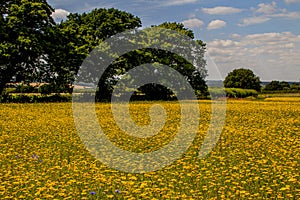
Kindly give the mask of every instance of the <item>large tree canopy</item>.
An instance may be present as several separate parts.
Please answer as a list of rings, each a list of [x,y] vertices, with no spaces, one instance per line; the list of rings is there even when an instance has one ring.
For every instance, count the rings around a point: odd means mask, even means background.
[[[227,76],[224,81],[224,86],[227,88],[234,88],[251,89],[255,89],[253,90],[259,91],[261,90],[261,86],[260,84],[261,82],[258,76],[255,75],[252,70],[248,69],[241,68],[239,69],[235,69],[227,75]]]
[[[55,28],[55,37],[57,42],[52,46],[52,50],[49,56],[51,71],[55,73],[50,81],[58,84],[65,83],[71,83],[74,81],[74,77],[83,61],[93,49],[97,46],[104,40],[111,36],[129,29],[137,28],[141,26],[141,22],[139,18],[129,13],[112,8],[110,9],[95,9],[89,13],[85,13],[81,14],[75,13],[68,16],[66,21],[59,24]]]
[[[51,15],[54,10],[49,6],[45,0],[2,0],[0,3],[0,79],[0,94],[1,94],[6,84],[15,76],[19,80],[33,79],[42,78],[46,72],[45,57],[47,49],[51,39],[50,31],[55,24]]]
[[[207,72],[205,68],[206,62],[204,59],[205,45],[201,40],[195,42],[200,48],[194,48],[194,54],[196,54],[197,59],[191,63],[182,57],[174,53],[154,48],[144,48],[135,50],[127,53],[121,56],[115,61],[101,78],[98,85],[99,89],[98,98],[101,100],[109,100],[114,89],[114,86],[123,74],[127,71],[135,67],[145,64],[153,63],[154,64],[162,64],[171,67],[181,73],[194,89],[198,95],[205,95],[207,91],[207,87],[204,80],[207,75]],[[135,94],[144,94],[143,99],[152,100],[164,100],[171,99],[172,91],[165,87],[154,83],[150,83],[143,86],[141,86]],[[171,23],[167,22],[157,26],[152,26],[175,31],[192,39],[195,37],[192,31],[186,28],[180,23]],[[152,40],[152,36],[156,38],[155,34],[165,35],[163,29],[162,29],[161,33],[153,32],[149,31],[141,32],[140,35],[145,35],[145,40],[137,41],[132,41],[136,43],[146,43],[150,46],[158,41]],[[172,42],[176,40],[177,35],[169,32],[167,40],[162,39],[163,45],[172,45]],[[187,43],[181,48],[189,48],[188,51],[193,51],[191,45]],[[144,73],[150,75],[154,71],[144,72]],[[174,84],[177,84],[178,80],[173,80]],[[133,97],[134,98],[141,97],[140,95]],[[178,42],[178,45],[182,45],[183,43]]]
[[[63,22],[56,27],[56,40],[60,42],[54,47],[52,52],[49,56],[52,71],[56,73],[54,77],[56,83],[71,83],[81,64],[91,51],[108,38],[121,32],[137,28],[141,26],[141,22],[139,18],[128,13],[113,9],[96,9],[89,13],[77,14],[70,14],[65,22]],[[109,100],[111,96],[114,86],[117,82],[120,76],[130,69],[145,63],[159,63],[170,66],[182,73],[190,82],[194,88],[201,92],[206,91],[204,78],[206,77],[207,73],[204,67],[206,63],[204,59],[201,60],[200,68],[196,70],[193,65],[179,56],[171,53],[152,49],[140,49],[123,55],[114,62],[106,72],[99,82],[98,86],[99,90],[97,94],[99,100]],[[164,23],[158,26],[160,27],[174,30],[193,39],[194,35],[192,31],[186,28],[180,23]],[[147,91],[155,91],[154,87],[158,89],[160,86],[150,85],[141,88],[142,93],[147,93]],[[203,47],[198,54],[199,58],[204,58],[205,44],[199,40],[198,44]],[[170,93],[166,89],[160,90],[160,93],[164,92],[165,94]]]

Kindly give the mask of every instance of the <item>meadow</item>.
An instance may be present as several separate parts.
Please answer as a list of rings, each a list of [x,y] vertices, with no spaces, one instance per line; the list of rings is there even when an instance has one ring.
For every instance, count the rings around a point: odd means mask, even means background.
[[[173,199],[300,199],[300,177],[299,173],[300,165],[300,97],[270,97],[264,100],[255,101],[251,100],[227,100],[227,114],[223,132],[217,144],[209,155],[202,160],[197,156],[210,122],[211,105],[209,100],[199,101],[201,114],[199,129],[195,140],[182,157],[169,166],[157,171],[138,174],[121,172],[107,167],[93,157],[84,146],[75,128],[72,113],[72,103],[0,104],[0,199]],[[180,115],[179,104],[175,102],[155,102],[160,104],[165,108],[168,115],[167,122],[163,129],[155,136],[145,139],[138,139],[123,133],[115,124],[110,111],[110,104],[104,103],[97,103],[96,108],[98,119],[107,136],[113,143],[121,148],[135,152],[150,152],[158,149],[170,142],[178,129],[178,119]],[[149,121],[148,111],[152,104],[148,102],[134,102],[130,107],[133,119],[140,125],[146,125]]]

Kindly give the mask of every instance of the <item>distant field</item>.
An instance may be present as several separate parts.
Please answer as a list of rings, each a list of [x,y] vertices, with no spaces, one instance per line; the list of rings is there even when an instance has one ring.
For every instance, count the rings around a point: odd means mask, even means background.
[[[300,93],[274,93],[272,94],[261,94],[258,96],[262,98],[273,97],[300,97]]]
[[[282,98],[269,96],[266,100],[258,101],[236,100],[228,100],[227,107],[227,115],[224,130],[218,143],[206,159],[199,159],[197,155],[210,122],[210,100],[200,101],[200,107],[201,113],[199,130],[194,142],[184,156],[169,166],[159,171],[141,174],[131,174],[118,171],[109,168],[93,158],[83,145],[75,129],[72,114],[72,103],[0,104],[0,199],[131,199],[300,199],[300,102],[300,98],[290,96]],[[166,125],[159,134],[147,139],[138,139],[123,133],[115,124],[110,112],[110,104],[100,103],[96,105],[97,114],[100,123],[108,138],[121,148],[135,152],[148,152],[156,150],[170,142],[176,133],[180,116],[179,105],[175,102],[160,102],[165,108],[168,116]],[[142,125],[149,123],[148,110],[152,104],[148,102],[136,102],[131,105],[132,118]]]

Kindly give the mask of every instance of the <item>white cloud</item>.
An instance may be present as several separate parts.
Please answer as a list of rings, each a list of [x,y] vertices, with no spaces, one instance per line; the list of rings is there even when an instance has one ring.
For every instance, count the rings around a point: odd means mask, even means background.
[[[289,32],[283,32],[279,33],[275,32],[270,32],[272,33],[253,34],[245,36],[245,41],[254,41],[259,44],[260,43],[263,45],[268,45],[281,44],[285,44],[293,42],[300,42],[300,38],[299,36],[295,36],[293,33]]]
[[[207,28],[208,30],[217,29],[221,28],[226,27],[227,23],[225,21],[219,20],[214,20],[209,23]]]
[[[300,12],[283,12],[281,13],[273,14],[272,17],[277,17],[289,19],[300,19]]]
[[[289,4],[290,3],[300,3],[300,0],[285,0],[285,2]]]
[[[281,80],[298,80],[300,71],[299,65],[300,61],[300,35],[296,35],[290,32],[270,32],[272,33],[252,34],[243,36],[239,35],[231,40],[215,40],[207,42],[207,50],[210,56],[218,66],[222,75],[224,76],[234,68],[251,66],[250,67],[255,71],[264,79],[261,80],[272,80],[276,79]],[[283,78],[283,71],[285,71],[284,78]]]
[[[290,20],[296,19],[300,19],[300,12],[290,12],[286,9],[281,9],[277,8],[277,4],[273,1],[272,3],[268,4],[262,3],[258,4],[258,7],[256,8],[251,8],[251,9],[253,12],[254,16],[252,17],[242,19],[242,23],[239,24],[239,26],[248,26],[250,25],[263,23],[275,18],[280,18]],[[256,15],[259,14],[258,16]]]
[[[262,3],[258,4],[258,8],[259,7],[255,12],[260,13],[269,14],[273,13],[277,11],[277,7],[276,9],[277,6],[275,2],[270,3],[272,4],[266,4]]]
[[[264,23],[271,20],[275,18],[291,20],[296,19],[300,19],[300,12],[289,12],[289,11],[285,9],[281,9],[277,8],[277,4],[273,1],[272,3],[268,4],[262,3],[258,4],[258,7],[256,8],[251,8],[251,9],[253,12],[254,16],[252,17],[242,19],[242,22],[239,24],[238,25],[242,27],[248,26],[251,25]],[[257,14],[261,14],[259,15],[257,17]]]
[[[235,34],[231,34],[230,37],[231,38],[240,38],[241,36],[241,35],[234,33]]]
[[[235,8],[231,7],[224,7],[220,6],[222,7],[206,8],[202,8],[202,12],[207,13],[205,14],[216,15],[220,15],[231,14],[238,13],[242,12],[242,9]]]
[[[191,19],[189,19],[182,22],[184,25],[185,26],[189,28],[199,28],[203,26],[204,24],[204,22],[199,19],[195,18]]]
[[[268,21],[272,19],[270,17],[260,16],[256,17],[256,16],[254,17],[246,18],[242,19],[242,23],[239,24],[239,26],[248,26],[250,25],[263,23]]]
[[[52,16],[55,21],[59,22],[66,19],[67,18],[67,14],[68,15],[71,13],[63,9],[55,9],[55,12],[52,13]]]
[[[171,6],[182,5],[187,4],[194,3],[198,0],[170,0],[168,1],[164,3],[163,2],[163,6]]]
[[[210,45],[213,47],[217,47],[221,48],[228,47],[238,46],[239,44],[239,43],[232,40],[212,40],[214,41],[210,42]]]

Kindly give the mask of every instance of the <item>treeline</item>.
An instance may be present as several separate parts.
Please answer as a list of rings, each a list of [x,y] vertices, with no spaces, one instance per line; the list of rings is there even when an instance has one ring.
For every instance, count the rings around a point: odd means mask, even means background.
[[[262,93],[296,93],[300,92],[300,83],[290,83],[285,81],[281,81],[273,80],[265,85],[262,89]]]
[[[56,93],[68,93],[72,92],[75,77],[84,60],[88,57],[91,51],[104,41],[119,33],[129,30],[136,30],[142,26],[140,18],[129,13],[112,8],[108,9],[99,8],[87,13],[72,13],[68,15],[66,20],[56,24],[51,16],[54,10],[45,0],[33,0],[20,1],[2,0],[0,4],[0,95],[6,95],[11,92],[22,93],[27,93],[36,92],[45,95]],[[159,63],[171,67],[179,72],[185,77],[200,96],[207,93],[207,87],[204,80],[207,77],[206,62],[204,58],[205,48],[205,43],[200,40],[194,40],[194,35],[193,31],[186,28],[180,23],[165,22],[159,25],[153,25],[153,27],[158,27],[179,32],[197,43],[200,47],[199,49],[188,47],[196,52],[191,53],[198,56],[196,60],[188,61],[184,59],[180,56],[170,52],[157,49],[138,49],[127,53],[121,56],[114,61],[105,72],[97,84],[98,88],[97,97],[99,101],[106,101],[110,100],[114,87],[120,79],[128,70],[146,63]],[[164,99],[169,97],[169,91],[162,89],[158,84],[150,84],[146,87],[140,88],[139,92],[143,92],[147,97],[160,98]],[[8,87],[12,81],[18,83],[24,83],[13,89]],[[172,42],[177,40],[171,34],[168,39]],[[97,66],[92,73],[97,73],[102,66]],[[38,87],[30,86],[30,83],[38,83]],[[159,92],[153,93],[154,89]],[[192,65],[197,62],[197,66]],[[155,41],[148,40],[150,43]]]
[[[262,93],[296,93],[300,92],[300,83],[291,83],[284,81],[278,81],[274,80],[268,83],[262,83],[257,75],[255,75],[253,71],[249,69],[242,68],[238,69],[235,69],[227,75],[224,81],[224,86],[226,89],[233,88],[248,90],[248,89],[256,91],[256,94],[252,95],[250,91],[251,96],[257,96],[257,94]],[[227,95],[228,97],[237,96],[244,96],[244,94],[237,92],[238,95],[234,95],[235,92],[227,90]],[[248,92],[242,92],[246,94]],[[239,90],[234,90],[237,91]]]

